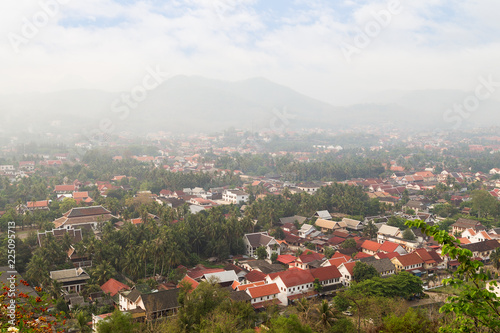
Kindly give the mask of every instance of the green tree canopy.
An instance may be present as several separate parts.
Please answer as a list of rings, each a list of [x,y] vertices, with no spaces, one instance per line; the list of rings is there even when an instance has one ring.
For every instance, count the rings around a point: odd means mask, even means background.
[[[355,282],[359,282],[379,276],[379,274],[375,268],[374,267],[363,262],[356,262],[353,269],[353,279]]]
[[[357,245],[355,240],[352,238],[347,238],[341,245],[341,247],[345,249],[352,248],[356,248]]]
[[[268,258],[268,254],[266,248],[263,246],[261,246],[257,248],[256,253],[257,257],[259,260],[263,260]]]
[[[415,236],[413,232],[409,228],[403,231],[403,239],[408,240],[415,240]]]
[[[436,226],[430,226],[422,221],[417,220],[406,222],[411,227],[417,227],[442,245],[442,255],[447,255],[453,260],[458,260],[460,264],[452,278],[444,280],[445,285],[449,285],[456,289],[456,294],[448,297],[446,303],[441,307],[440,311],[446,313],[451,313],[455,315],[455,321],[442,327],[439,331],[446,332],[500,332],[500,299],[491,290],[487,288],[485,283],[488,279],[488,275],[481,269],[484,263],[472,259],[472,252],[461,247],[458,240]],[[497,284],[493,280],[491,289]]]
[[[136,332],[137,325],[133,322],[130,314],[122,312],[116,309],[111,316],[106,319],[99,322],[97,326],[97,333],[131,333]]]

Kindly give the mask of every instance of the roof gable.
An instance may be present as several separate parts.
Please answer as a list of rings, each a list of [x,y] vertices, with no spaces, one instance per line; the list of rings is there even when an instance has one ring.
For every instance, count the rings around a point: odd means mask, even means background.
[[[266,246],[274,240],[274,238],[268,235],[267,232],[261,232],[263,233],[259,233],[245,234],[245,236],[252,247]]]
[[[105,293],[109,293],[111,297],[115,296],[120,290],[130,290],[130,287],[112,278],[111,278],[100,287],[103,292]]]

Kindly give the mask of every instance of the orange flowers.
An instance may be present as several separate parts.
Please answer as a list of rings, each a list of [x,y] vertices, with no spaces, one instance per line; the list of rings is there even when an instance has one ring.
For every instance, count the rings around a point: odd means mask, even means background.
[[[63,313],[48,314],[48,305],[52,303],[49,295],[43,292],[42,288],[36,287],[34,288],[40,295],[32,295],[18,291],[15,298],[26,298],[26,301],[17,302],[16,306],[12,309],[12,313],[15,317],[13,323],[10,317],[4,315],[8,304],[4,304],[0,303],[0,328],[12,327],[12,332],[17,332],[13,329],[18,328],[18,332],[29,333],[52,333],[56,331],[61,332],[61,325],[63,322]],[[0,300],[8,293],[2,293],[5,291],[10,291],[10,289],[2,283],[0,283]],[[24,280],[19,280],[23,285],[28,286],[28,282]],[[5,330],[0,329],[1,332],[5,332]],[[16,326],[11,326],[13,324]]]

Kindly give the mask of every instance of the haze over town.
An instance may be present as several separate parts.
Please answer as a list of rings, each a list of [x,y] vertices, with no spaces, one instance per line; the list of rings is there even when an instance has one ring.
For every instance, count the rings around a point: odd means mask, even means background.
[[[24,0],[0,3],[0,165],[0,332],[188,333],[231,332],[306,333],[499,332],[500,316],[500,29],[499,1],[317,0]]]
[[[33,131],[48,124],[60,131],[71,125],[69,119],[77,119],[90,130],[106,116],[119,130],[146,130],[152,125],[170,126],[169,130],[200,131],[204,123],[207,131],[233,126],[246,129],[267,127],[274,108],[289,110],[301,119],[309,118],[313,128],[316,120],[329,126],[351,126],[354,120],[376,125],[393,121],[398,128],[408,119],[415,121],[415,125],[433,126],[442,130],[489,125],[498,120],[500,73],[496,64],[500,51],[498,36],[499,23],[494,14],[500,5],[496,1],[431,2],[389,1],[273,1],[237,0],[193,1],[47,1],[13,1],[3,5],[0,22],[5,37],[0,41],[1,101],[2,131],[29,127]],[[114,101],[141,85],[150,72],[162,73],[155,78],[165,84],[158,89],[147,90],[147,96],[139,94],[132,112],[135,116],[124,121],[113,112]],[[467,100],[485,81],[488,85],[479,102]],[[453,107],[468,102],[471,107],[461,110]],[[143,127],[137,126],[141,119],[146,122]],[[431,116],[432,122],[421,122]],[[190,116],[188,122],[181,115]]]

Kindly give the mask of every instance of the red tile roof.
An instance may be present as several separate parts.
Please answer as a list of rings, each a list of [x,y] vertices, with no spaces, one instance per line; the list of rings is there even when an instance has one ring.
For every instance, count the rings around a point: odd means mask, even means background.
[[[236,288],[241,285],[241,283],[235,280],[235,282],[234,280],[231,286],[232,289],[234,290],[238,289]]]
[[[462,237],[464,238],[458,238],[458,240],[459,240],[461,244],[469,244],[471,243],[469,239]]]
[[[245,275],[245,279],[248,281],[252,282],[263,281],[265,280],[266,275],[260,271],[256,270],[252,270],[247,274]]]
[[[333,258],[329,260],[330,265],[333,266],[338,267],[343,263],[347,262],[348,260],[344,257],[336,257],[338,258]]]
[[[421,258],[417,253],[413,252],[412,253],[400,256],[396,259],[405,267],[413,265],[423,264],[423,260]]]
[[[386,241],[380,246],[379,251],[381,251],[387,253],[394,252],[399,245],[399,244],[390,241]]]
[[[283,282],[287,288],[314,282],[314,278],[309,270],[291,269],[290,270],[274,273],[269,274],[270,280],[274,280],[279,277]]]
[[[336,266],[329,266],[325,267],[321,267],[314,269],[310,270],[312,275],[316,279],[317,277],[320,281],[324,281],[336,278],[340,278],[341,277],[341,273],[339,271]]]
[[[136,219],[131,219],[131,223],[135,225],[140,224],[142,224],[143,223],[142,218],[134,218]]]
[[[291,263],[297,259],[295,256],[291,255],[286,255],[286,254],[284,255],[279,255],[277,259],[277,261],[282,263],[286,265],[289,265],[287,264]]]
[[[432,251],[428,251],[429,254],[433,259],[436,263],[439,263],[443,262],[443,258],[434,250],[430,250]]]
[[[49,204],[48,200],[45,200],[41,201],[31,201],[27,202],[27,207],[30,208],[39,208],[48,207],[49,205]]]
[[[191,285],[191,291],[195,289],[196,289],[199,284],[199,283],[188,275],[187,275],[179,282],[183,282],[183,281]],[[178,289],[180,284],[178,285],[177,286]]]
[[[58,191],[71,192],[75,190],[75,186],[73,184],[71,185],[56,185],[55,187],[55,191]]]
[[[371,257],[373,256],[366,253],[360,252],[358,252],[354,257],[354,259],[359,259],[364,258]]]
[[[370,240],[366,240],[362,243],[361,248],[364,249],[365,249],[369,251],[376,252],[378,251],[381,245],[381,244],[378,243]]]
[[[85,192],[73,192],[73,197],[74,199],[81,198],[81,199],[89,197],[88,191],[83,191]]]
[[[351,260],[350,259],[350,256],[343,254],[337,251],[338,252],[336,252],[332,255],[331,259],[339,258],[343,258],[347,261]]]
[[[274,295],[279,293],[280,292],[278,287],[276,283],[271,283],[273,284],[266,284],[259,286],[252,287],[247,289],[247,293],[253,298],[255,298]]]
[[[345,240],[346,239],[339,237],[335,236],[333,237],[329,239],[328,238],[328,243],[331,245],[338,245],[344,242]]]
[[[265,283],[265,281],[258,281],[254,283],[244,284],[246,285],[240,285],[236,287],[237,289],[237,291],[243,291],[247,289],[252,287],[264,285]]]
[[[100,287],[103,292],[105,293],[109,293],[111,297],[115,296],[119,291],[124,289],[126,290],[130,290],[130,287],[112,278],[105,283]]]
[[[343,265],[347,270],[352,277],[353,274],[353,269],[356,263],[357,262],[347,262],[349,263],[344,263]]]
[[[303,263],[308,263],[316,260],[320,260],[324,258],[324,255],[310,250],[306,250],[305,252],[300,255],[298,259]]]
[[[426,249],[422,248],[421,248],[414,251],[424,262],[425,263],[435,263],[435,261],[431,256]]]
[[[401,254],[397,252],[383,253],[385,252],[378,252],[375,256],[379,258],[380,259],[387,258],[392,259],[392,258],[401,256]]]

